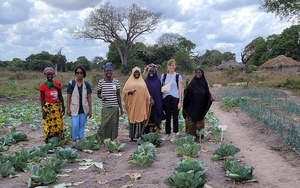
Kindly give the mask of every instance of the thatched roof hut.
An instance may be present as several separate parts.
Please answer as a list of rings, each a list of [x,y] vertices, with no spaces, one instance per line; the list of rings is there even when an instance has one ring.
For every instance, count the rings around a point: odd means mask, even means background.
[[[246,68],[246,67],[243,63],[239,63],[233,60],[230,60],[226,62],[222,62],[218,67],[217,65],[217,69],[221,70],[236,69],[242,70]]]
[[[291,58],[287,57],[283,55],[280,55],[275,58],[270,59],[260,66],[263,69],[275,71],[280,72],[296,72],[300,70],[300,62],[297,61]]]

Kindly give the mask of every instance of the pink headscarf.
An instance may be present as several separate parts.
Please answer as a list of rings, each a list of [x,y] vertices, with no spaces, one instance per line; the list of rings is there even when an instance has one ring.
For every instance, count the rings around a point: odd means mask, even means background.
[[[55,70],[51,67],[46,67],[43,72],[45,76],[47,73],[51,73],[55,74]]]

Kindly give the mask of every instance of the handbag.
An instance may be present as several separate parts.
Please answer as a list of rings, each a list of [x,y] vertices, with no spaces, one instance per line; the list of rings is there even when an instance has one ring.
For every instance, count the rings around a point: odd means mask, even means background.
[[[161,92],[164,93],[169,93],[171,89],[171,85],[173,80],[175,76],[176,75],[174,75],[169,83],[164,85],[163,87],[162,85]]]
[[[169,93],[171,88],[171,82],[167,84],[162,87],[161,90],[162,93]]]

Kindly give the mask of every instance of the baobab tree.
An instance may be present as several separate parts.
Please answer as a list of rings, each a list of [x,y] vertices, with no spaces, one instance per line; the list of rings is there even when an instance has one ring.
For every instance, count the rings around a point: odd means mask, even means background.
[[[98,39],[111,44],[116,48],[119,54],[122,64],[126,65],[130,49],[134,41],[139,37],[144,34],[149,34],[153,32],[161,21],[161,17],[162,13],[154,13],[144,9],[140,7],[135,4],[129,7],[113,7],[110,3],[106,3],[101,6],[93,10],[85,21],[83,27],[74,27],[72,32],[75,38],[89,39],[90,40]]]

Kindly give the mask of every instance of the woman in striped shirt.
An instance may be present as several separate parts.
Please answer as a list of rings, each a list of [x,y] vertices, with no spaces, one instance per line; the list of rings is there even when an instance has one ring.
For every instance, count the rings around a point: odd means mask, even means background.
[[[101,122],[101,124],[98,129],[97,133],[97,137],[98,141],[102,142],[104,139],[109,138],[114,141],[118,136],[119,116],[124,114],[123,113],[120,92],[120,85],[118,80],[114,78],[113,77],[113,73],[114,69],[112,63],[106,63],[103,67],[105,73],[105,77],[98,82],[97,95],[102,101]]]

